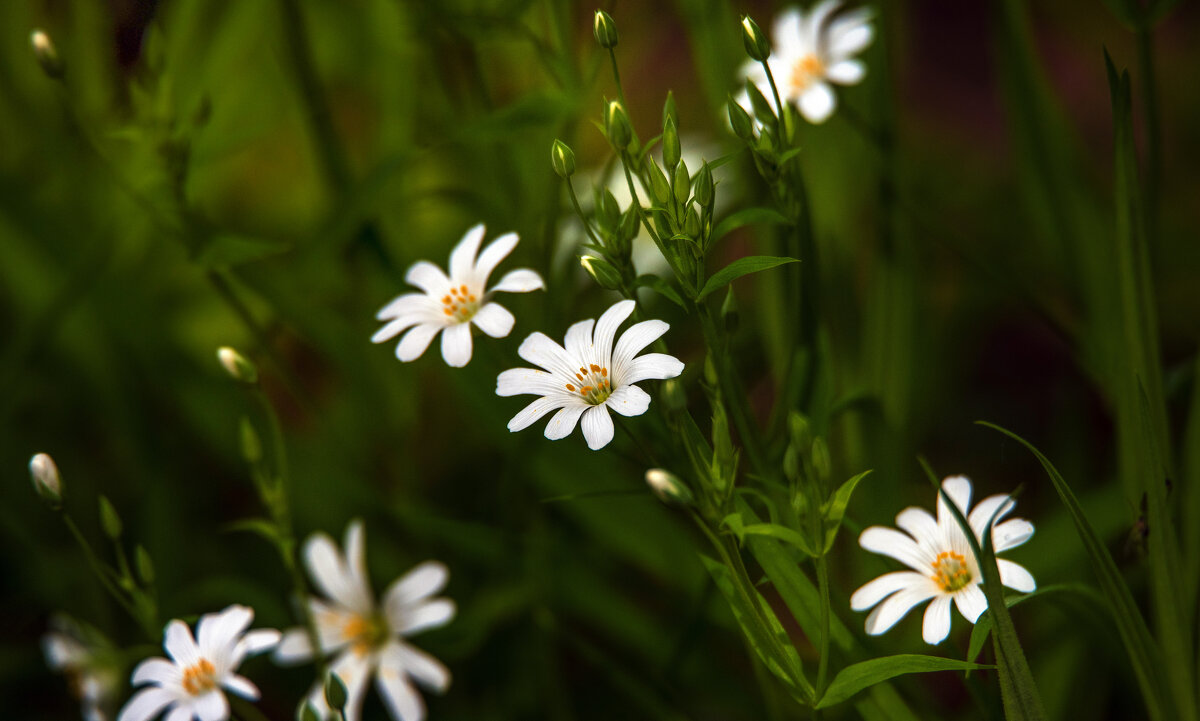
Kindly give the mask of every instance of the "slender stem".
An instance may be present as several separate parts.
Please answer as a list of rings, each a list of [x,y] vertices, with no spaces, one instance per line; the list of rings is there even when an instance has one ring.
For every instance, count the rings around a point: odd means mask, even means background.
[[[613,75],[616,85],[619,99],[622,105],[627,107],[619,72],[614,50],[610,47],[608,51],[610,58]]]
[[[61,515],[65,524],[84,554],[87,561],[93,572],[108,592],[119,604],[143,629],[152,640],[156,637],[156,629],[148,628],[147,619],[143,618],[131,602],[106,574],[106,568],[96,555],[88,542],[69,514],[64,511]]]
[[[571,200],[576,213],[584,227],[588,236],[597,247],[603,247],[603,244],[593,231],[589,222],[580,205],[570,177],[566,177],[566,182]]]
[[[823,551],[816,557],[816,566],[821,605],[820,610],[820,616],[821,630],[819,642],[819,656],[817,682],[818,697],[824,692],[828,671],[831,628],[829,569],[827,558]],[[818,543],[823,543],[823,538],[818,538]]]
[[[714,362],[717,372],[719,389],[739,435],[742,444],[756,472],[760,474],[768,474],[758,432],[751,420],[748,398],[741,388],[724,348],[720,332],[707,305],[703,303],[697,303],[696,307],[701,320],[702,331],[707,345],[712,352]]]
[[[1152,242],[1156,236],[1158,208],[1158,193],[1162,172],[1162,157],[1158,98],[1155,77],[1152,36],[1153,29],[1148,22],[1137,30],[1136,41],[1145,129],[1147,170],[1145,184],[1145,221],[1148,241]]]
[[[785,107],[781,100],[773,74],[765,59],[759,62],[764,69],[770,85],[780,121],[784,124],[785,138],[784,137],[786,146],[790,147],[793,141],[794,135],[794,129],[791,119],[791,114],[785,111]]]

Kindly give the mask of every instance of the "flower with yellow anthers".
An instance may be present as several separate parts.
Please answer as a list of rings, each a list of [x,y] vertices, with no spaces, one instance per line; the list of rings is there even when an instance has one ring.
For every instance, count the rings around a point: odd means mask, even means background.
[[[224,721],[230,717],[229,704],[224,692],[229,691],[252,700],[259,698],[259,691],[253,683],[235,672],[246,656],[268,650],[280,641],[279,631],[264,629],[245,631],[253,619],[253,610],[245,606],[231,605],[221,612],[203,615],[198,623],[196,638],[184,621],[172,620],[164,630],[164,647],[171,659],[151,658],[140,663],[133,672],[132,685],[151,684],[134,695],[119,713],[118,721],[147,721],[168,710],[165,721]]]
[[[545,436],[552,440],[565,438],[579,422],[589,447],[595,451],[608,444],[615,434],[609,409],[626,416],[640,415],[648,409],[650,396],[634,384],[644,380],[674,378],[682,372],[684,364],[675,357],[663,353],[637,354],[668,331],[670,325],[660,320],[647,320],[630,326],[614,344],[616,330],[634,311],[635,301],[625,300],[612,305],[597,321],[589,319],[573,324],[566,333],[565,348],[540,332],[530,334],[518,349],[518,355],[542,369],[517,368],[504,371],[497,379],[497,395],[504,396],[531,394],[541,396],[512,418],[508,425],[509,431],[523,430],[552,411],[557,411],[546,426]]]
[[[852,58],[871,42],[873,34],[869,11],[862,9],[843,11],[840,0],[824,0],[806,13],[797,8],[786,10],[776,18],[772,30],[772,52],[767,61],[783,101],[795,104],[806,119],[813,123],[823,123],[834,111],[836,100],[831,84],[852,85],[861,81],[865,74],[863,62]],[[751,61],[742,66],[741,77],[754,83],[768,100],[772,99],[772,91],[765,71],[759,62]],[[753,112],[747,93],[743,90],[736,100],[749,112]]]
[[[453,601],[433,596],[444,587],[449,577],[445,565],[426,561],[392,583],[377,606],[365,566],[365,531],[361,521],[350,522],[344,541],[344,556],[330,537],[320,532],[310,537],[304,546],[304,561],[314,585],[326,598],[311,598],[309,603],[318,634],[321,656],[337,655],[328,668],[340,677],[348,690],[345,721],[359,721],[367,684],[374,675],[377,690],[395,721],[422,721],[426,710],[414,682],[441,694],[450,685],[450,672],[436,659],[406,641],[407,636],[448,623],[456,613]],[[275,660],[287,664],[307,661],[314,657],[306,628],[288,629],[275,652]],[[328,710],[321,683],[315,684],[308,699],[322,713]]]
[[[466,366],[472,355],[471,323],[493,338],[506,337],[516,321],[509,311],[491,299],[496,292],[528,292],[544,288],[542,278],[533,270],[517,269],[505,274],[495,286],[487,288],[488,277],[496,267],[518,244],[516,233],[505,233],[479,252],[485,229],[482,224],[469,229],[451,253],[448,277],[439,267],[427,261],[419,261],[408,269],[405,281],[423,291],[398,296],[378,312],[377,319],[388,323],[371,338],[374,343],[385,342],[406,331],[396,347],[397,359],[407,362],[420,358],[438,332],[442,333],[441,350],[446,363],[454,367]]]
[[[858,612],[874,607],[865,622],[867,634],[883,634],[919,603],[932,599],[924,615],[923,638],[927,643],[936,645],[948,636],[951,624],[951,600],[967,620],[973,624],[987,607],[987,601],[980,587],[981,575],[968,541],[940,493],[937,500],[937,519],[920,507],[909,507],[897,514],[896,523],[906,533],[879,526],[868,527],[860,536],[860,545],[867,550],[899,560],[913,570],[887,573],[863,585],[851,597],[851,607]],[[1016,506],[1007,494],[986,497],[968,513],[972,483],[964,476],[945,478],[941,487],[966,517],[977,541],[982,544],[984,530],[994,514],[999,520]],[[1034,526],[1025,519],[1012,519],[994,524],[992,531],[994,550],[999,553],[1025,543],[1034,533]],[[1001,584],[1018,591],[1030,592],[1036,589],[1036,582],[1027,569],[1011,561],[997,558]]]

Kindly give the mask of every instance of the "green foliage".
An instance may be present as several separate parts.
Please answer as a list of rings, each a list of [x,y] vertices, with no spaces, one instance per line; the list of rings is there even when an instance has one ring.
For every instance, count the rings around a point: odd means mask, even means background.
[[[887,680],[904,674],[945,671],[989,669],[995,667],[956,660],[924,655],[904,654],[877,658],[853,664],[841,670],[829,685],[817,704],[817,708],[826,708],[845,701],[863,690]]]

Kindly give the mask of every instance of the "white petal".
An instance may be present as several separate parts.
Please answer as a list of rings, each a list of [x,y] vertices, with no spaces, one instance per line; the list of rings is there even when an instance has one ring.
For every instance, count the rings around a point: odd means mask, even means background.
[[[419,261],[408,269],[405,279],[409,284],[419,287],[429,296],[439,298],[447,293],[450,287],[450,280],[439,267],[427,261]]]
[[[352,651],[347,651],[339,656],[329,668],[329,671],[338,675],[347,688],[347,703],[345,709],[345,721],[360,721],[363,702],[372,669],[370,656],[358,654]],[[328,714],[329,708],[325,701],[322,682],[317,682],[309,696],[309,700],[321,713]]]
[[[389,618],[389,622],[392,626],[392,630],[403,635],[411,635],[424,630],[441,626],[452,620],[456,612],[456,606],[452,600],[441,598],[405,608],[400,618]]]
[[[897,526],[912,536],[924,552],[934,557],[938,552],[945,550],[940,531],[936,521],[928,511],[914,506],[902,510],[896,517]]]
[[[529,404],[510,420],[507,427],[510,432],[516,432],[525,429],[538,420],[544,417],[550,412],[568,404],[569,400],[564,396],[552,396],[539,398]]]
[[[190,629],[186,624],[179,620],[171,620],[164,631],[164,648],[177,665],[185,668],[196,664],[201,659]]]
[[[869,614],[865,622],[865,631],[871,635],[879,635],[885,632],[901,619],[915,606],[937,595],[937,591],[932,582],[923,586],[913,586],[902,589],[888,597]]]
[[[148,683],[154,683],[160,685],[178,683],[182,677],[180,667],[163,658],[148,658],[137,665],[131,679],[131,685],[136,686]]]
[[[117,721],[146,721],[158,715],[161,710],[175,699],[173,694],[159,687],[151,687],[143,690],[134,695],[131,699],[120,711]]]
[[[963,617],[975,625],[980,615],[988,608],[986,597],[977,584],[970,584],[953,595],[955,603]]]
[[[832,57],[845,58],[856,54],[869,45],[873,38],[874,33],[873,26],[868,22],[869,12],[851,12],[834,20],[830,27],[827,51]]]
[[[487,279],[502,260],[509,255],[518,243],[518,235],[510,232],[500,236],[486,247],[479,257],[473,271],[473,278],[476,285],[481,288],[486,287]]]
[[[463,367],[469,363],[472,355],[472,341],[469,323],[460,323],[446,327],[442,335],[441,348],[444,360],[450,367]]]
[[[815,50],[820,46],[820,38],[827,29],[829,16],[840,6],[842,0],[823,0],[812,9],[804,20],[801,30],[801,35],[807,45],[809,53]]]
[[[424,293],[408,293],[399,296],[392,300],[377,313],[376,319],[381,321],[429,309],[430,297]]]
[[[1034,534],[1033,524],[1024,519],[1012,519],[993,526],[993,542],[994,548],[997,553],[1022,545]]]
[[[228,718],[230,709],[226,696],[219,690],[215,689],[198,697],[193,701],[192,708],[193,713],[203,721],[224,721]]]
[[[505,274],[497,284],[487,292],[529,292],[545,288],[543,280],[537,272],[529,269],[516,269]]]
[[[604,447],[612,440],[615,431],[612,420],[604,404],[589,408],[583,415],[581,425],[583,434],[590,449],[597,450]]]
[[[469,229],[453,250],[450,256],[449,269],[451,283],[455,285],[471,283],[475,261],[481,242],[485,234],[485,225],[479,224]]]
[[[515,319],[511,312],[494,302],[489,302],[480,308],[472,318],[471,321],[490,337],[497,338],[507,337],[515,323]]]
[[[879,526],[873,526],[863,530],[859,540],[861,547],[869,551],[889,556],[907,565],[916,571],[927,574],[931,572],[931,566],[933,558],[928,552],[920,548],[912,538],[896,530]]]
[[[850,600],[851,610],[858,611],[867,610],[901,589],[927,585],[929,579],[913,571],[897,571],[882,575],[865,584],[853,593]]]
[[[194,715],[193,704],[186,701],[179,705],[175,706],[165,718],[164,721],[193,721]]]
[[[790,7],[776,16],[772,26],[773,53],[782,51],[782,49],[794,47],[800,38],[803,20],[802,12],[798,8]]]
[[[617,342],[612,355],[613,359],[613,365],[612,370],[619,382],[623,382],[624,369],[633,361],[635,356],[645,348],[659,338],[670,328],[666,322],[659,320],[647,320],[632,325],[625,331]]]
[[[372,343],[380,343],[391,339],[405,330],[413,326],[423,322],[430,322],[425,317],[412,314],[408,314],[390,321],[370,338]]]
[[[312,657],[312,650],[307,630],[302,628],[293,628],[285,632],[279,644],[275,647],[272,657],[277,664],[288,665],[309,661]]]
[[[425,706],[419,694],[398,670],[386,668],[381,668],[377,674],[376,681],[376,687],[387,707],[391,716],[394,721],[423,721],[425,717]]]
[[[961,536],[961,531],[943,496],[949,496],[964,515],[968,514],[972,490],[971,482],[964,476],[952,476],[943,480],[941,488],[945,492],[937,494],[937,516],[938,524],[945,536],[948,530],[952,533],[957,530]]]
[[[251,608],[239,605],[231,605],[220,613],[203,615],[197,626],[197,643],[201,656],[211,660],[217,657],[226,655],[230,652],[238,637],[252,622],[254,613]]]
[[[952,599],[948,596],[943,595],[934,598],[926,610],[923,625],[923,639],[927,644],[936,645],[942,642],[949,634],[951,624],[950,605]]]
[[[1021,565],[1005,559],[997,559],[1002,584],[1018,591],[1029,592],[1036,590],[1036,582],[1031,573]]]
[[[856,60],[842,60],[831,65],[826,72],[826,78],[833,82],[845,85],[851,85],[859,83],[865,75],[866,71],[865,65],[861,62]]]
[[[392,642],[383,652],[381,660],[381,669],[393,669],[416,680],[420,685],[442,694],[450,685],[451,675],[448,669],[438,660],[420,649],[401,642]]]
[[[803,116],[810,122],[814,124],[820,124],[829,118],[835,108],[835,97],[829,85],[823,82],[815,82],[800,94],[799,101],[799,108]]]
[[[544,434],[547,439],[554,440],[559,440],[571,434],[583,413],[590,408],[588,404],[581,402],[568,405],[560,409],[551,419],[545,428]]]
[[[1013,510],[1015,504],[1007,494],[995,494],[984,499],[977,504],[968,516],[968,522],[977,540],[982,540],[985,527],[991,520],[993,515],[1004,505],[1003,511],[997,517],[997,527],[999,523],[999,519]]]
[[[359,519],[354,519],[348,525],[344,534],[343,543],[345,554],[345,568],[349,576],[348,580],[358,599],[370,605],[372,596],[366,568],[365,551],[365,524]]]
[[[315,586],[323,592],[327,597],[346,609],[361,613],[369,612],[372,606],[369,592],[357,584],[354,574],[340,555],[334,542],[325,533],[316,533],[311,536],[305,544],[303,551],[305,562]]]
[[[604,404],[613,411],[627,417],[631,417],[641,415],[647,411],[651,402],[650,395],[638,387],[630,385],[622,385],[613,392]]]
[[[48,666],[52,669],[61,669],[73,666],[82,665],[88,656],[86,649],[76,640],[62,633],[50,632],[45,635],[42,640],[42,649]]]
[[[616,303],[604,312],[597,322],[594,342],[595,346],[595,362],[607,367],[609,359],[613,358],[613,366],[617,366],[617,361],[613,351],[613,342],[617,329],[632,313],[636,306],[634,300],[624,300]],[[629,359],[642,349],[638,348],[630,353]],[[636,339],[632,337],[629,341],[631,348]],[[622,342],[629,334],[628,330],[622,337]],[[660,321],[648,321],[660,323],[664,326],[670,327]],[[632,326],[631,331],[638,326]]]
[[[564,340],[564,347],[567,354],[572,360],[586,365],[597,362],[593,352],[593,332],[594,320],[588,319],[572,324],[567,330]]]
[[[559,374],[566,378],[572,378],[577,370],[573,359],[568,356],[564,348],[541,332],[536,332],[529,335],[522,343],[518,350],[518,356],[548,371]]]
[[[636,383],[644,380],[673,378],[679,376],[684,368],[684,364],[675,357],[660,353],[650,353],[635,358],[630,362],[620,367],[620,374],[615,381],[623,385]]]
[[[446,326],[440,324],[424,323],[416,326],[409,330],[401,340],[396,349],[396,357],[403,362],[408,362],[420,357],[428,347],[434,336]]]
[[[279,631],[271,629],[256,629],[245,634],[238,643],[237,647],[239,658],[256,655],[272,649],[279,644],[282,637]]]
[[[237,695],[250,700],[257,700],[260,696],[260,692],[256,685],[243,676],[239,675],[228,675],[222,682],[222,686]]]
[[[500,396],[512,396],[526,394],[549,395],[565,389],[555,376],[545,371],[525,368],[517,368],[504,371],[497,377],[496,394]]]
[[[385,606],[399,610],[438,593],[448,583],[449,571],[445,565],[436,561],[428,561],[418,565],[399,578],[388,588],[383,597]]]

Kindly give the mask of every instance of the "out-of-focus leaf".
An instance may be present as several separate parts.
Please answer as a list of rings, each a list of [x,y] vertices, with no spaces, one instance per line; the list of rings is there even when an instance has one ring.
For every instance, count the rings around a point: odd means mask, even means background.
[[[734,212],[726,217],[714,227],[709,239],[710,244],[715,243],[734,230],[755,223],[786,224],[790,222],[788,218],[773,208],[759,207],[753,207]]]
[[[1063,593],[1072,593],[1088,599],[1097,604],[1106,611],[1108,610],[1102,598],[1091,587],[1080,584],[1056,584],[1040,588],[1030,593],[1005,596],[1005,603],[1010,608],[1029,600],[1047,595]],[[972,629],[966,660],[973,663],[978,656],[989,637],[992,627],[991,615],[986,611],[977,620]]]
[[[795,547],[808,556],[816,556],[808,539],[798,532],[784,526],[772,523],[764,523],[744,525],[740,513],[734,513],[729,515],[722,521],[722,525],[729,528],[738,538],[743,543],[746,536],[764,536],[777,539]]]
[[[964,671],[995,668],[994,666],[981,665],[955,659],[913,654],[903,654],[872,659],[854,664],[841,670],[834,678],[817,704],[817,708],[827,708],[847,700],[855,694],[874,685],[900,675],[941,671]]]
[[[635,281],[636,286],[650,288],[665,298],[682,308],[686,310],[686,306],[683,300],[678,293],[669,283],[658,276],[651,274],[645,274],[637,277]]]
[[[760,256],[751,256],[736,260],[710,276],[697,297],[697,301],[703,300],[706,296],[740,277],[779,266],[787,263],[800,262],[796,259],[784,257]]]

